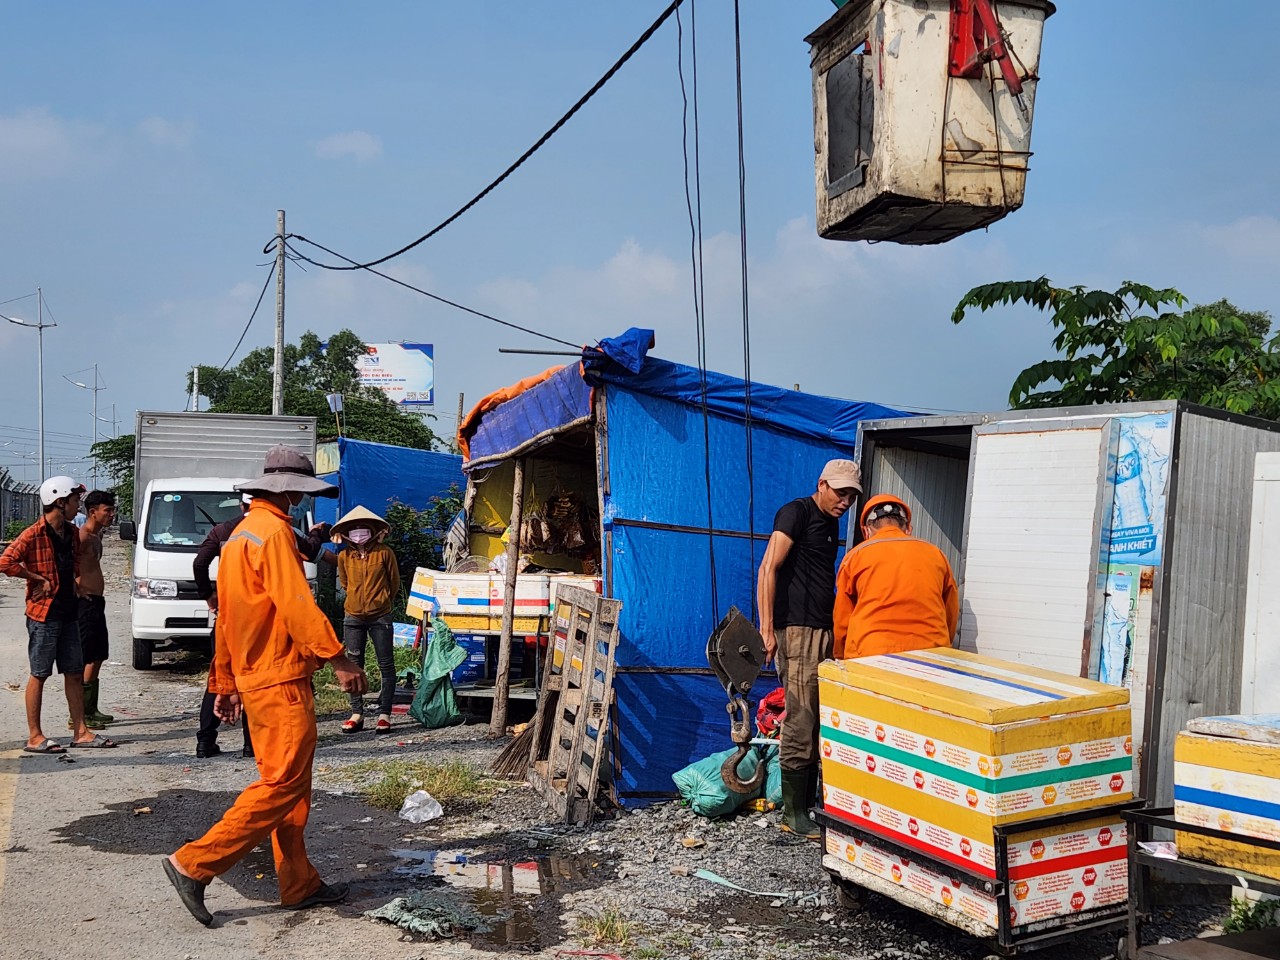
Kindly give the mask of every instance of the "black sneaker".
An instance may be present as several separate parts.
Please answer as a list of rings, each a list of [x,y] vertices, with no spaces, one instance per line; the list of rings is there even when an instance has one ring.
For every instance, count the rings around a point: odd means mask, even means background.
[[[213,758],[220,755],[222,752],[221,748],[215,743],[198,743],[195,756],[199,759]]]

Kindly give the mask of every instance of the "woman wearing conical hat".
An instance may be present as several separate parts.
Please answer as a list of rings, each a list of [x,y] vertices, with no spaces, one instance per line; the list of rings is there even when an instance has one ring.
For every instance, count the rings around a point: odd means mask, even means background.
[[[386,521],[363,506],[356,506],[332,527],[333,540],[344,547],[338,557],[338,578],[346,593],[344,612],[344,645],[350,658],[364,667],[367,642],[372,641],[380,672],[379,714],[375,730],[380,734],[391,731],[390,718],[396,683],[393,643],[392,607],[400,588],[398,562],[392,550],[383,543],[390,531]],[[352,715],[342,726],[343,733],[356,733],[364,728],[364,701],[362,696],[352,694],[350,701]]]

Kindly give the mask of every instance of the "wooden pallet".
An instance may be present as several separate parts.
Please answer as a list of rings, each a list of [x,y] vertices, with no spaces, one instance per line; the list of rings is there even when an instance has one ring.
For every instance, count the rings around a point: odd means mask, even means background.
[[[578,587],[566,586],[558,589],[552,651],[548,659],[533,730],[527,780],[542,794],[562,822],[578,824],[591,823],[596,813],[601,773],[610,759],[610,727],[621,602]]]

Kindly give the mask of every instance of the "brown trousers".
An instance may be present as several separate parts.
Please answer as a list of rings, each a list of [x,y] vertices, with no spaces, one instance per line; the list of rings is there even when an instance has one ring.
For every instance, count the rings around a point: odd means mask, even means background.
[[[777,670],[784,689],[786,714],[780,742],[780,761],[782,769],[792,771],[816,766],[819,761],[818,741],[819,723],[818,667],[822,660],[831,658],[833,650],[833,631],[829,628],[789,626],[778,631]]]

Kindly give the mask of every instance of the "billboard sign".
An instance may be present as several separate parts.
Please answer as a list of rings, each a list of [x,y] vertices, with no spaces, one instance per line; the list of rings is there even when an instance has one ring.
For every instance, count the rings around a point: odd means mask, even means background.
[[[361,386],[377,388],[395,403],[403,407],[428,406],[434,404],[434,364],[433,345],[421,343],[372,343],[366,345],[366,353],[357,360],[357,372]]]

